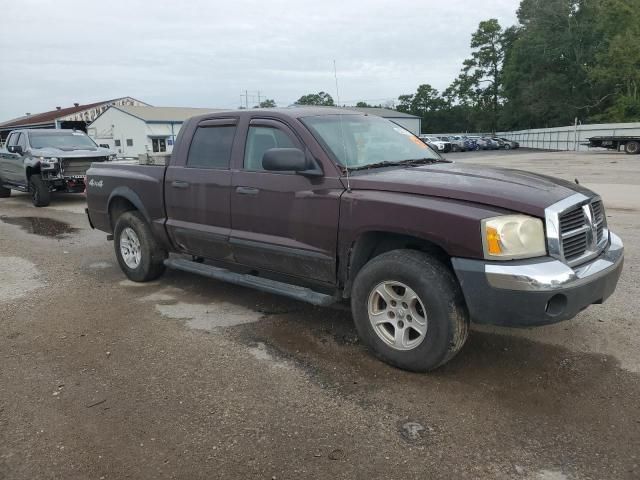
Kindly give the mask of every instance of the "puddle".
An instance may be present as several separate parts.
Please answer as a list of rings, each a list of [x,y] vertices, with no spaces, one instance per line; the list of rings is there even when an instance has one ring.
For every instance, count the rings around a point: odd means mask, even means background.
[[[63,238],[69,234],[75,233],[79,230],[66,223],[53,219],[42,217],[14,217],[0,216],[0,220],[5,223],[21,227],[26,232],[41,236],[56,238]]]

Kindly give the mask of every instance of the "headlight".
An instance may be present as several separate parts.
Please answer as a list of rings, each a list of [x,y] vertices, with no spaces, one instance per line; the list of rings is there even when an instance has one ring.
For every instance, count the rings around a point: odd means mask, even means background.
[[[546,245],[543,224],[541,219],[523,215],[506,215],[482,220],[482,229],[484,253],[486,259],[499,259],[503,260],[541,256],[546,255]]]

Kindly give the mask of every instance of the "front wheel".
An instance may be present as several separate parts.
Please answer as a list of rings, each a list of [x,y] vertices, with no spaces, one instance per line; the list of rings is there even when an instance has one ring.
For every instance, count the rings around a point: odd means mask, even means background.
[[[0,186],[0,198],[9,198],[11,194],[11,189]]]
[[[143,216],[138,211],[129,211],[124,213],[117,219],[114,231],[114,244],[117,260],[122,270],[131,281],[144,282],[153,280],[159,277],[165,271],[164,260],[167,255],[166,251],[160,247]]]
[[[29,188],[31,195],[33,205],[37,207],[47,207],[50,203],[50,199],[51,195],[48,184],[42,180],[41,175],[37,174],[33,174],[29,179]]]
[[[639,154],[640,152],[640,142],[636,141],[630,141],[625,144],[625,152],[628,154]]]
[[[511,148],[510,144],[505,144],[504,147],[505,150],[510,150]]]
[[[390,364],[409,371],[423,372],[435,369],[452,359],[461,349],[467,338],[469,326],[469,317],[460,287],[450,269],[433,257],[421,252],[409,250],[395,250],[376,257],[365,265],[356,277],[353,288],[351,302],[354,321],[361,339],[378,357]]]

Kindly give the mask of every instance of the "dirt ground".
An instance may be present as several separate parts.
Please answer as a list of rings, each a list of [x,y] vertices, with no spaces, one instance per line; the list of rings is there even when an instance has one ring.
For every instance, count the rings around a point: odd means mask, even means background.
[[[0,200],[0,479],[213,479],[322,479],[640,479],[640,260],[640,157],[605,153],[582,154],[518,151],[450,154],[452,160],[522,168],[578,181],[603,194],[610,227],[624,239],[626,250],[625,268],[617,291],[604,305],[594,305],[569,322],[528,330],[475,327],[465,348],[451,363],[430,374],[413,374],[394,369],[372,358],[358,341],[348,310],[320,308],[171,270],[158,281],[142,285],[127,281],[116,264],[111,241],[87,225],[82,197],[56,195],[50,208],[35,209],[24,194]]]

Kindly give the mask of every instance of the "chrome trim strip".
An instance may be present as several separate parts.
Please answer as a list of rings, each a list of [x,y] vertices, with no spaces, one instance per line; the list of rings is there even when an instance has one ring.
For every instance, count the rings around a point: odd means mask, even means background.
[[[563,259],[563,255],[561,241],[559,219],[560,215],[569,209],[581,203],[588,202],[589,198],[581,193],[576,193],[550,206],[545,209],[545,219],[548,251],[550,256],[559,259]]]
[[[544,292],[576,287],[593,281],[616,269],[623,262],[624,254],[624,248],[621,240],[615,233],[610,233],[611,242],[609,248],[602,253],[600,257],[590,263],[582,265],[573,269],[561,261],[553,259],[546,261],[520,265],[490,264],[485,264],[485,274],[488,282],[493,288],[523,291],[537,291]]]

